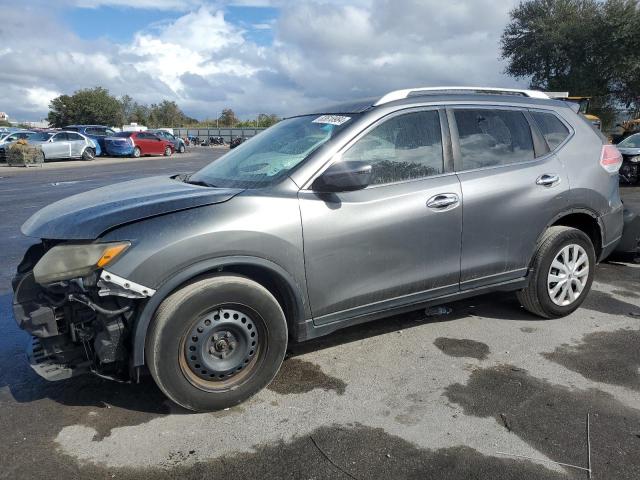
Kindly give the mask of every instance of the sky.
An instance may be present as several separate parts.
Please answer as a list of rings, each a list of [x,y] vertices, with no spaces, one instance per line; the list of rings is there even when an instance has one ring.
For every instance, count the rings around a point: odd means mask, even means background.
[[[243,119],[262,113],[291,115],[336,102],[380,95],[395,89],[423,86],[456,85],[515,87],[526,85],[502,74],[506,65],[499,58],[499,39],[515,0],[224,0],[23,0],[20,8],[4,8],[0,25],[0,111],[7,112],[12,120],[37,120],[46,116],[51,98],[85,88],[103,86],[116,96],[127,94],[146,104],[175,100],[187,115],[200,119],[216,118],[223,108],[231,108]]]

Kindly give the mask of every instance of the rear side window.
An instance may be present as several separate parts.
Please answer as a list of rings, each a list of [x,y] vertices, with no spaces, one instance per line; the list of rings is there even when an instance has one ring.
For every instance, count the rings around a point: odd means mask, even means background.
[[[375,128],[355,143],[343,156],[343,161],[361,161],[369,163],[373,170],[372,184],[384,184],[426,177],[443,173],[443,152],[439,116],[437,111],[423,111],[404,114],[391,118]]]
[[[68,140],[73,141],[85,140],[79,134],[70,132],[66,134],[68,139]]]
[[[553,151],[568,137],[570,133],[566,126],[554,115],[550,113],[531,112],[531,114],[539,128],[549,147]]]
[[[523,113],[519,111],[482,109],[455,109],[454,113],[458,131],[463,170],[467,170],[486,167],[505,165],[529,161],[535,158],[533,143],[530,127]]]

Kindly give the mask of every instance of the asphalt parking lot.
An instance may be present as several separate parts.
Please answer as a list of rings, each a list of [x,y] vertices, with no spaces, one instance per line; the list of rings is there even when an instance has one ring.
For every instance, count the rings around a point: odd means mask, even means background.
[[[49,384],[32,373],[23,355],[27,336],[15,326],[11,311],[10,278],[30,240],[20,236],[19,227],[35,210],[65,196],[131,178],[192,171],[221,155],[225,150],[201,149],[169,158],[98,160],[89,164],[65,162],[34,169],[0,168],[0,236],[3,250],[0,285],[0,479],[102,478],[261,479],[545,479],[588,478],[584,470],[559,466],[552,461],[587,467],[586,418],[589,413],[593,479],[640,479],[640,265],[613,260],[598,266],[593,289],[583,307],[566,319],[542,321],[525,312],[511,294],[495,294],[451,304],[450,314],[431,316],[418,312],[355,327],[305,344],[293,345],[273,385],[241,406],[215,413],[193,415],[169,403],[148,377],[140,385],[120,384],[88,376]],[[624,199],[640,204],[640,188],[623,188]]]

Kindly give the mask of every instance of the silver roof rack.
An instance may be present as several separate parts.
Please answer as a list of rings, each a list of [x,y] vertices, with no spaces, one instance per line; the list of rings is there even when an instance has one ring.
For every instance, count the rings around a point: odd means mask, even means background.
[[[519,95],[532,98],[547,99],[551,98],[545,92],[533,90],[503,88],[481,87],[472,87],[450,86],[448,87],[424,87],[398,90],[390,92],[379,99],[373,106],[377,106],[397,100],[408,98],[408,97],[422,94],[453,93],[489,93],[498,94]]]

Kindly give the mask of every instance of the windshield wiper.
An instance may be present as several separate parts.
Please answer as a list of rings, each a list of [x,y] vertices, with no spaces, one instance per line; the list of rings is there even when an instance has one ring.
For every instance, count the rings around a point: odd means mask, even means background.
[[[191,184],[193,185],[209,187],[215,188],[215,185],[212,184],[201,180],[191,180],[191,178],[193,174],[181,174],[174,177],[173,178],[177,180],[183,181],[185,183]]]
[[[210,187],[215,188],[215,185],[212,184],[201,180],[190,180],[188,179],[184,182],[190,184],[199,186]]]

